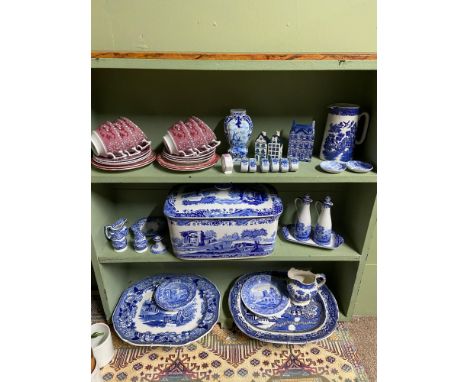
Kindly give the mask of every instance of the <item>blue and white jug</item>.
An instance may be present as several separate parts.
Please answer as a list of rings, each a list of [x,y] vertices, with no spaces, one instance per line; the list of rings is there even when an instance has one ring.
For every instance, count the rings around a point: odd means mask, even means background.
[[[322,245],[326,245],[330,244],[331,239],[332,235],[332,227],[331,212],[330,210],[333,205],[330,196],[326,196],[322,202],[316,202],[316,209],[318,204],[321,204],[321,211],[318,217],[316,225],[314,229],[313,240],[318,244]]]
[[[295,199],[295,203],[297,214],[297,218],[295,226],[295,230],[294,235],[297,240],[305,241],[309,240],[311,233],[312,226],[311,225],[311,219],[310,206],[313,201],[308,194],[303,197]],[[298,200],[302,204],[298,207]]]
[[[225,118],[224,125],[224,131],[230,146],[229,151],[233,159],[234,163],[240,163],[240,160],[248,156],[248,148],[247,146],[253,130],[253,123],[250,117],[246,114],[246,110],[242,109],[230,109],[230,115]]]
[[[366,137],[369,121],[369,114],[365,112],[361,113],[359,105],[347,104],[335,104],[330,106],[320,153],[320,159],[325,160],[333,160],[345,162],[349,161],[353,159],[353,153],[355,145],[362,144]],[[356,134],[358,122],[361,117],[365,118],[362,132],[359,140],[356,139]]]

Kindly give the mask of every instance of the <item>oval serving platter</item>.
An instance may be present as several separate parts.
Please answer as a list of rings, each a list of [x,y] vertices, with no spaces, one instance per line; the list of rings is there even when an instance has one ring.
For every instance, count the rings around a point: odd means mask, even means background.
[[[339,312],[335,298],[326,285],[322,286],[316,296],[308,306],[300,307],[292,304],[278,317],[261,317],[249,311],[242,302],[240,294],[244,283],[251,277],[262,274],[270,275],[287,280],[287,272],[261,272],[244,275],[237,279],[230,291],[229,298],[229,307],[235,323],[240,330],[248,336],[266,342],[288,344],[301,344],[321,340],[332,334],[338,324]]]
[[[112,315],[112,321],[117,335],[125,342],[138,346],[183,346],[199,339],[211,331],[219,317],[220,294],[215,285],[205,278],[195,275],[161,274],[149,277],[135,283],[123,292]],[[153,298],[156,288],[162,283],[172,279],[181,279],[193,283],[196,288],[195,297],[186,305],[177,311],[165,311],[158,306]]]

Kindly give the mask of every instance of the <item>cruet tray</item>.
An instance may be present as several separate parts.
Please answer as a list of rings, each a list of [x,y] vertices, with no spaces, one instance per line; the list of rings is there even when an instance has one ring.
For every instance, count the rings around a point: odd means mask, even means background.
[[[312,237],[305,241],[301,241],[296,239],[293,234],[295,225],[293,224],[282,226],[281,231],[284,238],[288,241],[299,244],[315,247],[327,249],[336,249],[344,243],[344,240],[342,236],[332,231],[332,235],[330,243],[327,245],[322,245],[315,242]]]
[[[155,276],[149,277],[135,283],[123,292],[113,313],[112,318],[115,331],[122,340],[135,346],[182,346],[197,340],[209,333],[218,320],[219,314],[220,293],[210,281],[200,276],[192,275],[159,274]],[[192,301],[185,306],[175,311],[166,311],[158,306],[153,297],[156,288],[163,282],[174,278],[186,280],[194,283],[196,287],[196,294]]]
[[[273,317],[260,317],[249,311],[241,301],[241,291],[244,283],[251,277],[255,275],[264,274],[280,277],[287,283],[287,272],[259,272],[245,275],[236,280],[229,294],[229,307],[234,321],[239,329],[248,336],[266,342],[289,344],[301,344],[321,340],[329,336],[336,328],[339,316],[339,311],[335,298],[327,286],[323,285],[309,305],[302,307],[291,304],[286,311],[279,316]]]

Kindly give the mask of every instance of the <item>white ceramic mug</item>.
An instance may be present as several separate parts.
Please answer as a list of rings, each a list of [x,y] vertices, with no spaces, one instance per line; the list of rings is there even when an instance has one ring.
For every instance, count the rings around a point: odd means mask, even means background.
[[[94,338],[91,338],[91,348],[94,356],[96,360],[96,367],[100,368],[108,364],[112,359],[114,355],[114,350],[111,333],[109,326],[104,323],[96,323],[91,326],[91,336],[94,333],[104,333],[101,335],[99,335]]]

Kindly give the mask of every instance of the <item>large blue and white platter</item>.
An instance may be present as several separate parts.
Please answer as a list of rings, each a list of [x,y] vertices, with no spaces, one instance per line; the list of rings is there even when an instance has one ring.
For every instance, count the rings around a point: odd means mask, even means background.
[[[113,313],[112,318],[115,331],[122,340],[133,345],[142,346],[182,346],[197,340],[209,333],[218,320],[219,312],[220,294],[215,285],[205,278],[195,275],[160,274],[142,280],[134,284],[123,292]],[[176,311],[167,311],[158,306],[153,297],[156,290],[161,283],[172,279],[182,280],[193,283],[196,288],[195,297],[186,305]]]
[[[332,231],[330,243],[325,245],[319,244],[313,240],[312,236],[307,240],[298,240],[293,236],[294,228],[294,224],[290,224],[282,227],[281,230],[283,236],[286,240],[294,243],[299,244],[327,249],[336,249],[344,243],[344,240],[342,236]]]
[[[240,330],[248,336],[266,342],[289,344],[301,344],[321,340],[332,334],[338,324],[339,312],[336,300],[327,286],[323,285],[308,305],[302,307],[291,304],[280,316],[268,317],[263,317],[256,315],[247,309],[242,301],[241,292],[244,283],[256,275],[268,275],[287,280],[287,272],[263,272],[247,274],[236,280],[229,294],[229,307],[235,323]]]
[[[267,317],[280,315],[287,309],[290,304],[287,292],[287,287],[285,281],[273,276],[265,274],[260,274],[255,276],[250,277],[244,284],[241,291],[241,299],[245,306],[252,312],[257,315]]]

